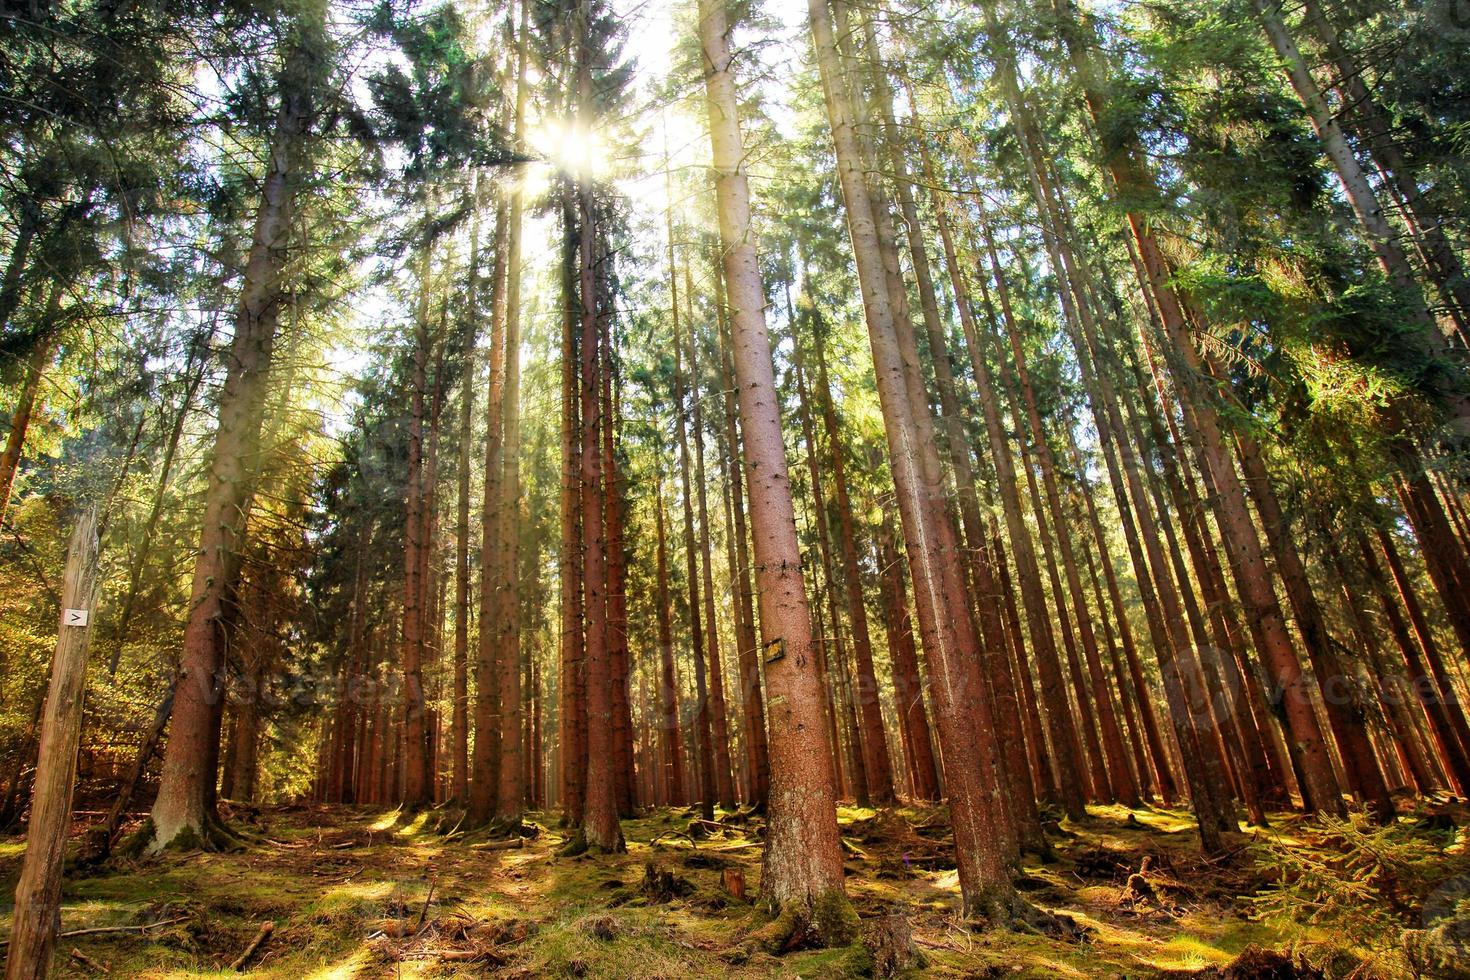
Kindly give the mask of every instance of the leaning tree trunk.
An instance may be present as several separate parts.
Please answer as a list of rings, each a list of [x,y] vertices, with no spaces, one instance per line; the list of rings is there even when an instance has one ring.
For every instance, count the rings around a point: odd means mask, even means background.
[[[280,106],[244,275],[233,340],[226,355],[227,375],[219,396],[219,419],[214,440],[170,734],[165,752],[162,779],[153,809],[150,847],[155,851],[174,843],[197,846],[205,843],[208,822],[215,815],[205,807],[217,774],[208,761],[218,677],[223,668],[222,623],[225,596],[230,587],[230,567],[245,533],[244,515],[258,458],[263,410],[280,310],[285,298],[283,280],[301,152],[312,114],[310,41],[302,40],[288,58],[280,80]]]

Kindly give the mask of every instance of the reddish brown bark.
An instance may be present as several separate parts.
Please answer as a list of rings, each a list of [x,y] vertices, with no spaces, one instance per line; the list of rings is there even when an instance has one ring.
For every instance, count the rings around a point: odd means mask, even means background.
[[[312,117],[309,41],[305,41],[287,57],[279,87],[281,99],[235,319],[235,333],[225,358],[227,373],[219,398],[219,419],[213,442],[208,484],[180,664],[181,670],[159,791],[152,811],[153,849],[160,849],[185,832],[202,841],[213,809],[207,806],[217,775],[209,755],[219,694],[216,679],[222,668],[221,622],[225,597],[231,586],[233,558],[245,531],[244,515],[258,454],[263,409],[280,309],[284,299],[283,277],[298,176],[298,151]],[[309,39],[320,25],[308,12],[303,35]]]
[[[751,228],[750,203],[725,7],[716,0],[700,0],[700,25],[723,260],[730,305],[733,357],[751,509],[752,534],[769,702],[769,749],[771,776],[767,839],[761,881],[764,900],[775,907],[811,910],[816,902],[829,903],[842,895],[842,856],[835,816],[835,799],[828,747],[816,733],[821,731],[821,702],[787,465],[759,265]],[[818,936],[827,943],[851,942],[847,925]]]
[[[888,445],[913,581],[924,652],[929,663],[956,846],[958,871],[966,913],[1008,920],[1017,901],[1007,867],[1015,846],[1013,825],[1001,795],[989,691],[978,669],[980,646],[966,599],[965,581],[957,559],[959,539],[945,506],[945,481],[916,359],[909,357],[913,337],[899,338],[895,306],[902,298],[889,277],[895,270],[886,263],[877,220],[888,220],[885,203],[868,187],[865,164],[854,129],[855,119],[838,55],[831,13],[823,0],[809,0],[808,11],[838,164],[838,172],[858,271]]]

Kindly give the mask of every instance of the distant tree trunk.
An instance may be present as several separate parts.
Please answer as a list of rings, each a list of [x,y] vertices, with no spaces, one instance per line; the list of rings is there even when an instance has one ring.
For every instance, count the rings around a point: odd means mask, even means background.
[[[1305,564],[1291,536],[1289,525],[1271,484],[1259,446],[1248,435],[1238,434],[1235,440],[1247,487],[1251,494],[1276,563],[1323,696],[1324,707],[1342,757],[1350,788],[1380,823],[1394,820],[1395,808],[1368,738],[1368,715],[1356,677],[1349,673],[1338,654],[1336,639],[1329,634],[1325,615],[1309,581]]]
[[[583,816],[586,754],[585,679],[585,641],[583,614],[581,540],[577,441],[580,424],[576,367],[579,299],[579,261],[578,210],[573,186],[568,181],[563,194],[563,265],[564,301],[562,351],[562,379],[560,544],[561,636],[558,699],[560,790],[563,825],[580,827]]]
[[[692,408],[693,451],[699,527],[699,548],[703,589],[704,635],[708,657],[709,710],[716,791],[720,805],[733,810],[736,804],[730,757],[727,708],[724,692],[724,676],[716,615],[711,550],[707,486],[704,461],[703,395],[698,362],[698,337],[691,319],[689,345],[689,366]]]
[[[720,360],[725,426],[722,442],[722,467],[730,516],[730,550],[734,552],[730,563],[735,598],[737,650],[741,684],[741,699],[749,780],[749,804],[757,810],[764,810],[768,800],[770,776],[760,658],[746,529],[745,496],[740,460],[742,449],[737,424],[737,405],[727,303],[720,315]]]
[[[1421,191],[1421,169],[1405,156],[1393,131],[1392,124],[1364,81],[1362,67],[1343,45],[1327,13],[1316,0],[1304,0],[1304,22],[1325,47],[1338,72],[1337,82],[1341,97],[1340,108],[1390,188],[1402,202],[1424,261],[1465,342],[1470,340],[1470,285],[1457,255],[1444,231],[1442,215]]]
[[[1421,700],[1433,721],[1435,715],[1442,711],[1459,744],[1462,759],[1470,757],[1470,726],[1437,642],[1407,571],[1389,532],[1379,528],[1377,535],[1380,548],[1413,628],[1423,659],[1418,658],[1413,644],[1402,644],[1411,672],[1411,683],[1421,695]],[[1363,551],[1369,571],[1381,580],[1382,573],[1371,550],[1364,544]],[[1465,765],[1448,759],[1458,770]],[[1390,613],[1391,621],[1397,613]]]
[[[838,426],[823,350],[823,338],[817,336],[813,346],[817,367],[817,398],[829,447],[834,497],[838,519],[837,535],[849,616],[852,627],[857,675],[857,695],[861,712],[864,759],[870,797],[876,805],[890,805],[895,801],[891,761],[888,754],[880,703],[860,568],[858,564],[855,522],[846,477],[845,451]]]
[[[988,339],[982,338],[972,316],[966,312],[961,315],[982,409],[992,459],[1026,615],[1026,623],[1041,679],[1041,700],[1046,709],[1046,720],[1051,740],[1051,760],[1061,793],[1061,801],[1069,816],[1076,820],[1085,814],[1085,793],[1080,763],[1080,751],[1066,696],[1066,689],[1030,531],[1025,522],[1011,447],[1000,413],[999,395],[987,362]],[[1003,313],[1009,309],[1009,298],[997,261],[992,253],[992,262]],[[984,298],[992,322],[996,319],[987,292]]]
[[[907,761],[914,796],[920,800],[938,800],[941,792],[937,761],[925,708],[922,681],[908,608],[901,557],[898,553],[891,518],[886,515],[879,536],[880,596],[884,615],[896,708],[905,733],[904,744],[909,750]]]
[[[257,668],[246,674],[245,695],[234,707],[234,727],[231,735],[234,761],[227,784],[229,798],[238,802],[255,803],[260,731],[260,704],[259,687],[262,676]]]
[[[319,10],[304,14],[302,39],[287,57],[279,84],[280,104],[235,320],[235,333],[226,357],[227,375],[219,397],[219,420],[214,439],[198,550],[180,663],[181,671],[160,787],[152,812],[152,850],[159,850],[180,838],[195,846],[203,844],[213,812],[205,807],[217,774],[209,757],[218,693],[217,678],[223,667],[222,620],[233,558],[245,533],[244,515],[258,454],[264,403],[280,309],[284,299],[283,277],[292,222],[294,193],[299,181],[298,158],[312,115],[312,46],[322,27]]]
[[[404,595],[402,614],[402,669],[405,692],[403,719],[406,743],[403,800],[411,809],[432,803],[432,791],[425,752],[425,698],[422,665],[426,650],[425,628],[426,614],[425,551],[431,546],[425,537],[427,480],[423,449],[426,408],[427,369],[433,346],[429,322],[429,304],[433,243],[426,241],[422,244],[418,310],[415,318],[411,368],[407,468],[408,474],[405,512]]]
[[[1179,454],[1186,443],[1176,421],[1176,407],[1169,397],[1145,329],[1137,332],[1156,400],[1150,396],[1149,384],[1136,360],[1132,366],[1144,415],[1160,454],[1177,511],[1184,517],[1184,530],[1218,644],[1221,664],[1228,676],[1238,729],[1257,794],[1263,800],[1287,804],[1293,773],[1280,744],[1280,733],[1267,708],[1267,703],[1248,653],[1206,513],[1206,506]],[[1143,296],[1156,330],[1162,330],[1152,298],[1145,289]],[[1142,282],[1146,278],[1131,242],[1129,252]],[[1207,493],[1212,493],[1206,472]],[[1131,413],[1132,402],[1125,400]]]
[[[35,341],[26,365],[16,407],[12,414],[4,448],[0,453],[0,520],[4,520],[42,379],[55,355],[56,341],[54,324],[63,290],[59,281],[51,284],[46,310],[46,334]]]
[[[186,368],[187,384],[171,422],[161,459],[157,465],[157,480],[150,509],[139,534],[128,563],[128,584],[121,603],[113,638],[113,650],[108,667],[109,676],[114,675],[128,638],[136,606],[143,571],[151,554],[153,539],[163,512],[168,489],[184,428],[207,371],[207,360],[201,350],[203,343],[191,344],[189,364]]]
[[[1424,465],[1403,447],[1397,447],[1395,454],[1403,465],[1404,471],[1397,481],[1399,498],[1413,528],[1431,581],[1443,604],[1447,617],[1462,649],[1470,652],[1470,561],[1460,548],[1441,504],[1430,483]]]
[[[681,805],[686,802],[679,701],[672,632],[667,539],[661,475],[653,497],[657,542],[657,566],[655,604],[659,658],[659,729],[665,800],[669,805]]]
[[[1058,485],[1054,459],[1032,385],[1019,333],[1009,332],[1016,382],[1021,394],[1046,503],[1073,611],[1091,685],[1090,701],[1080,667],[1070,643],[1065,606],[1054,565],[1052,584],[1064,635],[1068,642],[1072,681],[1085,726],[1084,739],[1093,766],[1095,791],[1134,807],[1142,800],[1126,763],[1121,736],[1100,659],[1097,642]],[[1047,543],[1047,527],[1039,506],[1034,506],[1044,548]],[[1093,720],[1093,710],[1102,736],[1100,741]]]
[[[480,217],[483,203],[482,188],[483,176],[477,171],[471,196],[472,207],[463,334],[460,343],[463,374],[459,409],[454,621],[455,625],[453,659],[453,703],[451,725],[453,769],[451,796],[462,803],[469,802],[469,722],[468,663],[471,571],[470,554],[470,522],[471,462],[478,359],[475,354],[480,320],[478,304],[480,249]]]
[[[1326,550],[1331,569],[1339,583],[1341,606],[1347,610],[1359,653],[1366,658],[1379,703],[1400,760],[1408,771],[1416,792],[1424,796],[1432,795],[1443,785],[1437,778],[1427,756],[1419,728],[1412,719],[1408,707],[1411,698],[1401,665],[1391,663],[1369,618],[1363,593],[1359,589],[1361,583],[1349,568],[1335,539],[1328,539]]]
[[[837,707],[843,713],[846,726],[848,755],[847,767],[854,799],[859,806],[868,806],[872,803],[864,741],[868,733],[860,731],[849,685],[845,682],[846,674],[844,650],[831,551],[831,532],[824,485],[821,475],[824,464],[816,443],[810,408],[811,398],[806,384],[800,338],[795,339],[794,365],[798,396],[797,407],[807,451],[806,455],[815,523],[815,530],[822,571],[822,578],[832,629],[832,643],[828,650],[828,669],[837,672]],[[882,738],[881,722],[876,736]]]
[[[679,315],[676,311],[673,321],[674,337],[674,397],[679,449],[680,478],[683,513],[689,624],[693,653],[696,700],[694,721],[701,812],[705,820],[712,820],[718,793],[711,726],[705,637],[700,594],[699,554],[695,530],[694,501],[695,492],[689,444],[689,422],[686,417],[684,356],[685,350]],[[690,278],[685,268],[686,310],[689,303]],[[678,274],[671,270],[671,281]],[[672,238],[669,252],[672,261]]]
[[[730,307],[733,362],[750,499],[752,534],[769,705],[770,794],[762,880],[763,901],[774,908],[789,909],[817,927],[818,939],[832,946],[852,942],[850,916],[812,916],[815,906],[846,905],[829,746],[822,736],[822,697],[814,660],[810,612],[806,599],[770,340],[764,317],[764,293],[751,222],[750,201],[725,5],[717,0],[699,0],[700,26],[724,271]]]
[[[1293,741],[1293,757],[1300,767],[1303,794],[1311,805],[1339,814],[1342,803],[1302,673],[1265,571],[1261,548],[1236,475],[1222,444],[1217,415],[1212,405],[1197,405],[1195,429],[1202,466],[1213,474],[1217,491],[1214,507],[1255,642],[1280,695],[1277,701]],[[1183,386],[1200,372],[1199,359],[1169,270],[1150,226],[1136,210],[1126,214],[1141,262],[1141,287],[1152,296],[1173,355],[1170,362],[1176,381]],[[1102,70],[1079,28],[1085,25],[1069,0],[1056,0],[1061,30],[1092,116],[1101,125],[1106,117],[1106,100],[1102,92]],[[1108,152],[1105,161],[1121,198],[1147,198],[1157,190],[1136,140],[1130,138]]]
[[[631,670],[628,633],[626,547],[624,528],[624,483],[616,450],[616,425],[619,417],[612,379],[614,369],[609,328],[605,322],[603,329],[604,355],[600,385],[605,423],[602,427],[601,452],[607,490],[606,519],[608,547],[608,633],[615,793],[616,806],[620,815],[630,818],[636,813],[636,788],[634,782],[633,738],[630,699]]]

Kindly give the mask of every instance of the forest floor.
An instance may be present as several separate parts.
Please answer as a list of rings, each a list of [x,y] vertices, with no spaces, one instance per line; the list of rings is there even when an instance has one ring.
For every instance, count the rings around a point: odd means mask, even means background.
[[[63,896],[62,931],[160,923],[143,931],[94,932],[60,939],[54,975],[70,976],[185,977],[225,975],[268,920],[275,930],[248,965],[252,976],[288,978],[467,977],[837,977],[854,975],[850,951],[796,950],[779,957],[739,953],[742,938],[765,921],[751,902],[728,893],[725,869],[740,872],[752,897],[759,882],[760,841],[741,816],[707,838],[690,837],[690,812],[662,810],[625,823],[627,855],[560,857],[562,838],[548,814],[533,814],[539,834],[519,848],[444,829],[444,813],[405,814],[349,807],[293,806],[234,812],[235,824],[260,841],[235,853],[171,854],[135,862],[120,858],[97,872],[69,870]],[[1238,838],[1231,853],[1212,863],[1201,858],[1191,820],[1183,811],[1093,807],[1086,822],[1058,827],[1055,860],[1029,860],[1018,885],[1027,899],[1068,923],[1058,934],[968,930],[955,913],[958,891],[943,808],[883,811],[845,807],[839,812],[847,855],[848,891],[864,918],[902,910],[925,965],[910,975],[968,977],[1087,977],[1268,976],[1235,959],[1313,935],[1308,926],[1283,932],[1253,918],[1250,897],[1270,880],[1270,866],[1261,859],[1263,839],[1290,842],[1298,818],[1278,816],[1269,831]],[[13,890],[24,840],[0,841],[0,889]],[[643,887],[649,864],[674,876],[657,895]],[[1437,848],[1460,836],[1453,828],[1435,838]],[[1142,868],[1147,889],[1129,881]]]

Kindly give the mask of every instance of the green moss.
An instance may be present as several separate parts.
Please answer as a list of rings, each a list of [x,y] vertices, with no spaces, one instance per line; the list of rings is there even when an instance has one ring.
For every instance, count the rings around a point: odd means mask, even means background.
[[[828,947],[837,947],[850,945],[856,940],[860,926],[859,916],[852,903],[840,889],[833,888],[820,894],[812,901],[811,918],[813,927],[822,944]]]

